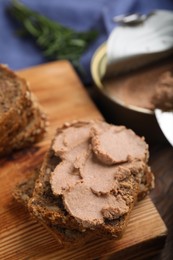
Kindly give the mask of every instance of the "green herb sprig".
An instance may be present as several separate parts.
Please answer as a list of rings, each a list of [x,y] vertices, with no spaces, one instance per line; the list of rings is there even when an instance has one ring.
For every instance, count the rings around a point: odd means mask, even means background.
[[[53,60],[60,59],[66,59],[72,62],[75,67],[79,67],[79,60],[81,56],[87,48],[96,38],[98,34],[96,31],[81,32],[77,32],[58,23],[53,21],[38,13],[30,9],[24,5],[17,1],[13,1],[8,9],[9,13],[18,21],[21,27],[23,33],[32,36],[36,40],[36,44],[43,50],[43,55],[49,59]]]

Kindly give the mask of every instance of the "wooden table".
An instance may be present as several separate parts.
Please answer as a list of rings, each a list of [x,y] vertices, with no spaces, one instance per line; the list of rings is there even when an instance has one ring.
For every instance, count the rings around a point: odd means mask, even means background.
[[[153,171],[155,175],[155,189],[151,192],[150,196],[153,202],[158,210],[166,225],[168,229],[168,233],[166,243],[164,248],[162,252],[156,256],[149,259],[158,260],[173,260],[173,148],[171,145],[167,144],[162,145],[150,144],[150,164]],[[111,123],[116,123],[113,116],[109,115],[105,112],[104,108],[98,99],[96,91],[92,88],[90,92],[89,90],[90,95],[100,112],[104,115],[105,119]]]
[[[122,239],[117,241],[106,241],[105,239],[91,240],[81,247],[66,249],[61,248],[59,244],[54,239],[49,232],[36,221],[31,219],[26,210],[12,198],[12,192],[16,184],[30,176],[33,169],[40,164],[49,145],[56,128],[66,121],[83,118],[87,119],[94,118],[102,118],[102,116],[87,94],[87,93],[68,62],[55,62],[22,71],[19,74],[23,76],[31,82],[31,89],[37,96],[48,115],[50,126],[47,134],[44,140],[37,146],[15,154],[0,161],[0,259],[6,260],[7,259],[43,259],[47,260],[52,259],[118,259],[149,259],[160,251],[164,245],[166,228],[154,205],[149,197],[138,203],[132,212],[128,226]],[[168,225],[169,233],[171,230],[169,226],[172,220],[171,218],[172,210],[168,215],[168,205],[170,210],[172,205],[172,199],[169,203],[166,199],[167,194],[171,196],[171,189],[165,187],[171,187],[171,169],[173,165],[172,157],[173,153],[170,147],[161,148],[157,147],[152,149],[151,164],[156,175],[156,188],[151,195],[153,199]],[[171,248],[171,240],[166,246],[166,250]],[[169,183],[165,184],[165,176],[169,179]],[[164,212],[161,207],[165,208]],[[168,255],[171,256],[170,250]]]
[[[155,174],[156,181],[156,185],[155,189],[151,192],[151,197],[158,210],[164,221],[168,229],[168,235],[165,247],[161,255],[161,258],[165,260],[169,260],[173,259],[173,149],[170,145],[161,146],[157,145],[159,146],[152,146],[151,149],[151,160],[150,160],[153,171]]]

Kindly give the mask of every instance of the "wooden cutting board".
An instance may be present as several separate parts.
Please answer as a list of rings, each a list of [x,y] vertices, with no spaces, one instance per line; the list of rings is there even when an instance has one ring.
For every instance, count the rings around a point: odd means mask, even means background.
[[[50,124],[47,135],[44,140],[37,146],[21,152],[16,153],[9,157],[0,161],[0,259],[14,259],[18,260],[25,259],[102,259],[138,259],[144,259],[156,254],[163,248],[166,235],[166,228],[154,205],[149,197],[137,204],[131,215],[128,226],[122,239],[118,240],[107,241],[103,239],[89,241],[85,245],[68,249],[63,249],[47,230],[29,216],[28,212],[14,200],[11,194],[16,184],[29,176],[34,168],[40,164],[54,134],[57,127],[66,121],[77,119],[84,119],[103,118],[90,99],[71,66],[67,61],[55,62],[20,71],[19,74],[27,79],[30,83],[31,90],[35,93],[48,116]]]

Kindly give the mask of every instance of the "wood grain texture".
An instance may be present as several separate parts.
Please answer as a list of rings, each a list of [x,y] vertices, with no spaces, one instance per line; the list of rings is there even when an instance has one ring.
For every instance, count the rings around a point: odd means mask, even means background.
[[[168,260],[172,260],[173,258],[173,148],[169,145],[159,145],[155,146],[151,146],[151,157],[150,162],[153,172],[154,170],[155,176],[155,189],[152,191],[151,196],[152,199],[164,221],[168,229],[168,235],[166,241],[166,243],[164,249],[157,259]]]
[[[66,121],[77,119],[103,118],[90,99],[68,62],[54,62],[18,72],[19,74],[27,79],[30,83],[31,90],[35,93],[48,116],[50,123],[47,134],[44,140],[38,145],[29,149],[16,153],[9,157],[0,161],[0,255],[0,259],[6,260],[7,259],[66,259],[121,259],[146,259],[158,253],[162,249],[166,235],[166,228],[158,212],[149,197],[137,204],[131,215],[128,226],[122,239],[115,241],[116,240],[107,241],[103,239],[93,240],[80,247],[73,247],[69,249],[63,249],[47,230],[29,216],[26,210],[12,198],[12,192],[16,184],[31,175],[32,170],[40,164],[54,134],[57,127]]]

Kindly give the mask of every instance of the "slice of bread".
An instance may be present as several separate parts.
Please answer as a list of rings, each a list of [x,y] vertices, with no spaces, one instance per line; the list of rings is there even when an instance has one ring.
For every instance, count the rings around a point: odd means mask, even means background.
[[[45,131],[45,120],[43,120],[44,116],[40,110],[40,109],[36,107],[32,109],[32,110],[29,117],[28,116],[28,121],[24,128],[20,129],[15,135],[7,140],[8,145],[0,147],[0,156],[3,156],[10,153],[12,149],[14,151],[31,146],[34,142],[35,143],[39,141],[43,138]]]
[[[123,214],[121,217],[114,219],[104,220],[104,223],[100,224],[96,224],[89,228],[85,226],[69,213],[64,205],[64,203],[62,195],[55,196],[52,191],[50,181],[51,174],[54,170],[57,165],[61,163],[62,159],[57,155],[55,153],[51,145],[51,147],[45,158],[42,166],[40,172],[39,176],[35,184],[33,195],[28,204],[29,211],[37,218],[42,221],[48,225],[56,225],[72,230],[77,230],[84,233],[90,231],[95,235],[104,236],[111,238],[113,237],[117,238],[121,237],[125,228],[127,224],[130,213],[134,205],[138,198],[142,198],[147,195],[149,191],[153,186],[153,175],[150,169],[145,162],[136,161],[136,168],[130,167],[130,174],[124,177],[119,179],[120,187],[120,192],[129,208],[127,213]],[[63,132],[64,126],[57,131],[57,136]],[[75,126],[76,123],[72,124],[67,127]],[[80,124],[82,128],[82,123],[80,123]]]
[[[94,235],[90,232],[86,232],[84,233],[77,230],[70,230],[68,229],[52,223],[47,224],[47,222],[43,219],[38,221],[54,236],[54,237],[59,243],[66,247],[76,244],[78,245],[81,244]],[[24,205],[24,206],[28,211],[28,203],[29,201],[32,197],[33,191],[35,184],[36,179],[37,179],[39,174],[39,170],[35,170],[33,173],[31,178],[17,185],[16,188],[13,193],[14,198],[20,203]],[[38,220],[38,219],[35,215],[35,219]],[[30,216],[34,217],[32,214]]]
[[[17,185],[13,193],[13,196],[15,199],[26,207],[27,207],[29,199],[32,197],[34,187],[36,179],[37,179],[39,174],[39,170],[35,170],[32,174],[32,177],[31,177],[25,181],[22,182]]]
[[[2,65],[0,65],[0,126],[1,124],[0,132],[0,136],[1,140],[5,138],[5,136],[10,135],[10,134],[15,132],[16,131],[23,125],[23,121],[21,117],[22,113],[26,109],[32,105],[32,103],[30,99],[30,92],[26,81],[23,79],[17,76],[14,72],[10,70],[6,67]]]
[[[43,130],[45,127],[45,118],[41,112],[39,112],[39,109],[29,89],[27,82],[5,66],[0,65],[0,157],[10,153],[14,150],[20,149],[33,143],[38,140],[40,140],[43,135]],[[25,137],[29,137],[28,133],[24,133],[25,129],[29,128],[28,126],[31,120],[34,120],[35,116],[37,118],[35,121],[40,122],[42,125],[42,130],[40,136],[37,133],[37,138],[30,138],[30,142],[29,140],[24,141]],[[40,132],[36,128],[38,124],[35,124],[35,132]],[[37,114],[35,111],[37,106]]]

